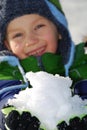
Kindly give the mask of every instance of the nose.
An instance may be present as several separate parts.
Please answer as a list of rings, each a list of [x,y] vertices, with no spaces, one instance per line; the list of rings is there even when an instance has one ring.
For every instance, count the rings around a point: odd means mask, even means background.
[[[29,33],[29,34],[26,38],[26,46],[30,46],[34,44],[38,43],[39,39],[37,35],[34,33],[33,32]]]

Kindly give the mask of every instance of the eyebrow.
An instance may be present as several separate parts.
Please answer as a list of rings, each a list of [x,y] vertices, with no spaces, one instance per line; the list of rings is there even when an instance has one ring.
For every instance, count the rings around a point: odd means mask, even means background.
[[[16,32],[20,32],[19,29],[13,29],[9,30],[10,31],[6,33],[10,34],[12,31],[12,33]]]
[[[41,18],[37,18],[34,22],[33,20],[33,23],[38,22],[41,20],[47,20],[42,17]]]
[[[12,33],[17,32],[21,29],[20,28],[14,29],[16,28],[9,30],[8,34],[10,34],[12,31]],[[34,22],[34,23],[39,21],[42,20],[48,20],[46,18],[42,17],[41,18],[37,18]]]

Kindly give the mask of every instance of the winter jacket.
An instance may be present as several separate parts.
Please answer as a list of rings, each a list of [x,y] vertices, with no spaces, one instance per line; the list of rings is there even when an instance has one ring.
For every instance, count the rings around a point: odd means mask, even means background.
[[[0,108],[1,110],[6,103],[8,99],[13,97],[13,95],[17,93],[23,89],[27,88],[25,87],[30,87],[30,86],[25,76],[25,73],[30,71],[34,71],[33,72],[44,70],[42,71],[47,71],[47,72],[55,74],[58,73],[61,75],[64,75],[65,73],[64,67],[61,60],[61,56],[55,55],[50,53],[46,53],[48,54],[45,54],[41,57],[36,57],[32,56],[25,59],[19,61],[15,56],[9,55],[11,56],[7,55],[4,55],[0,56]],[[2,121],[3,116],[1,112],[0,114],[0,128],[3,130],[5,129],[3,123],[4,125],[3,119]],[[48,60],[49,58],[49,62]]]
[[[17,93],[23,89],[30,86],[25,76],[25,73],[31,71],[35,72],[40,71],[45,71],[49,73],[56,74],[58,74],[62,76],[65,76],[65,68],[62,62],[62,59],[60,55],[53,54],[49,53],[47,53],[40,57],[37,57],[31,56],[25,59],[19,61],[15,56],[8,55],[0,56],[0,109],[3,107],[6,102],[7,102],[8,98],[12,98],[15,93]],[[75,56],[75,59],[69,71],[69,75],[73,81],[73,86],[71,87],[76,87],[73,92],[76,94],[78,94],[83,97],[84,95],[84,90],[82,90],[82,94],[79,90],[78,85],[80,81],[81,83],[85,81],[86,83],[85,83],[86,85],[83,85],[87,87],[87,59],[87,54],[84,53],[84,45],[83,43],[76,46]],[[0,126],[2,130],[4,130],[5,129],[3,125],[2,116],[4,115],[1,115],[0,118]],[[87,96],[86,92],[85,95],[86,96]],[[83,86],[82,84],[81,88]],[[87,89],[86,90],[87,92]]]
[[[74,88],[73,91],[74,94],[78,94],[82,99],[87,99],[87,53],[85,53],[84,44],[85,43],[80,43],[82,44],[79,44],[76,46],[75,53],[74,61],[71,67],[70,66],[69,74],[69,78],[70,76],[73,81],[72,89],[73,88]]]

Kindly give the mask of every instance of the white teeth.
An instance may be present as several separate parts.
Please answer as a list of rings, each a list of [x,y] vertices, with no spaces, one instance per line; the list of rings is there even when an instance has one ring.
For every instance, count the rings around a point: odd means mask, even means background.
[[[38,50],[34,52],[30,52],[29,55],[29,56],[33,55],[36,56],[41,54],[45,49],[45,47],[41,48]]]

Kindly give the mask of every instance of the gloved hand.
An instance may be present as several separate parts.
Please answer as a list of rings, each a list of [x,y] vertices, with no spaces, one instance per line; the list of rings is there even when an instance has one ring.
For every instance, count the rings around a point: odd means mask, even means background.
[[[57,126],[58,130],[87,130],[87,115],[84,116],[80,119],[81,118],[77,116],[69,120],[69,125],[64,121],[63,121],[59,124]]]
[[[28,112],[26,111],[24,111],[20,114],[17,110],[13,110],[7,115],[9,116],[5,117],[5,126],[11,130],[39,130],[40,124],[40,122],[37,117],[33,116]]]
[[[9,127],[9,130],[45,130],[47,129],[42,129],[41,127],[41,123],[37,117],[31,115],[31,113],[27,111],[22,111],[21,115],[14,107],[7,107],[6,110],[4,109],[2,109],[6,111],[3,112],[8,111],[6,112],[10,114],[7,114],[3,113],[6,115],[5,120],[5,125],[8,129]],[[87,130],[87,115],[84,115],[84,116],[80,118],[79,116],[76,116],[72,118],[69,120],[69,124],[65,123],[67,122],[63,120],[62,122],[57,124],[57,129],[60,130]]]

